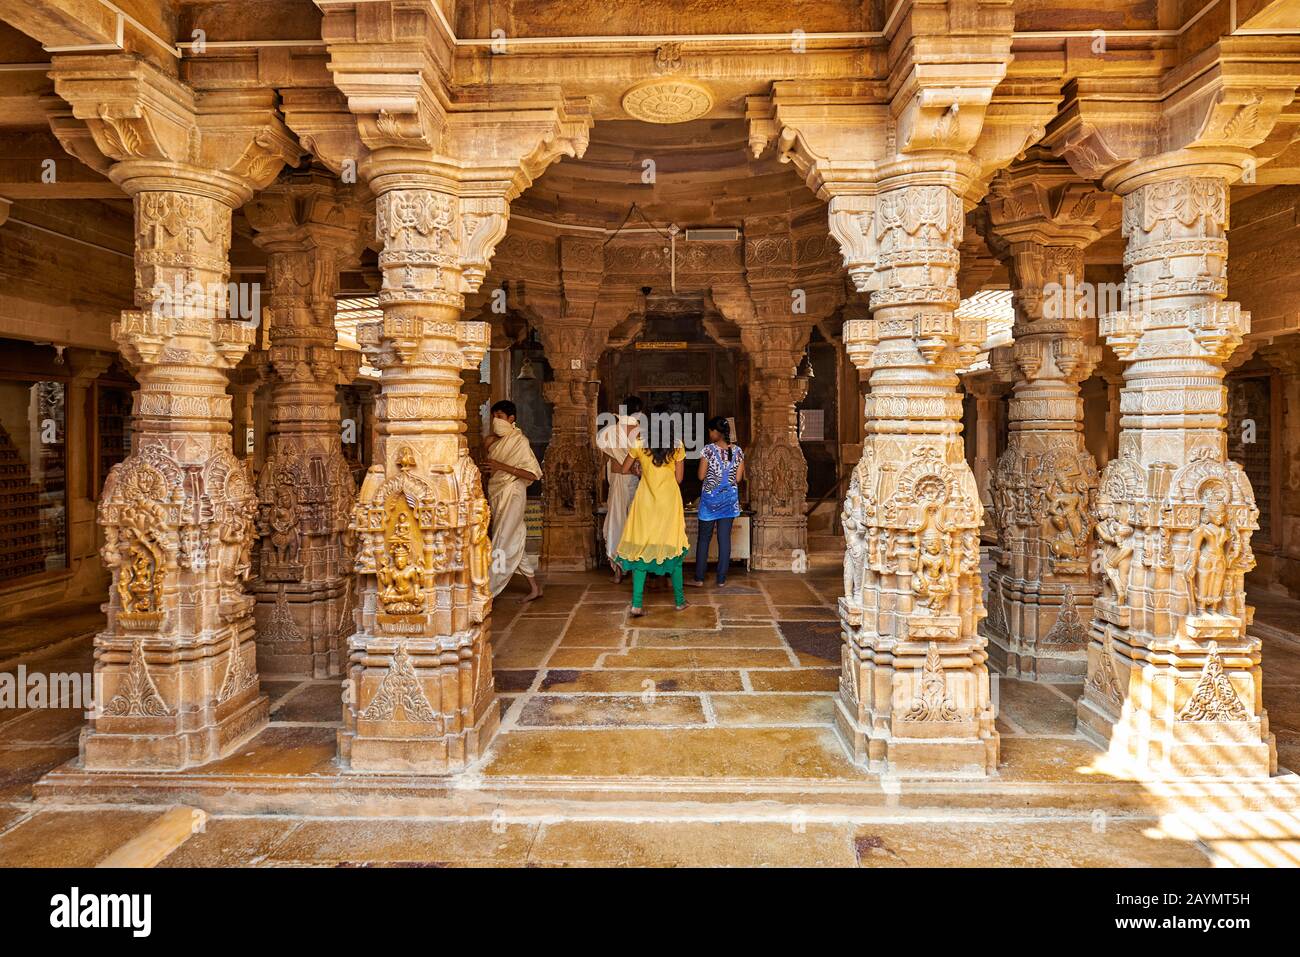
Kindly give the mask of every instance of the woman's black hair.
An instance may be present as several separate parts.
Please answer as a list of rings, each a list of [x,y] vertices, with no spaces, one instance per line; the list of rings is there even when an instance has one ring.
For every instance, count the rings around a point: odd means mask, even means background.
[[[659,405],[652,410],[647,448],[654,466],[663,466],[670,460],[677,446],[676,421],[665,406]]]
[[[731,445],[730,428],[730,423],[726,417],[716,416],[707,421],[706,426],[708,430],[716,431],[728,444],[728,448],[726,453],[728,462],[731,462],[735,456],[735,447]]]

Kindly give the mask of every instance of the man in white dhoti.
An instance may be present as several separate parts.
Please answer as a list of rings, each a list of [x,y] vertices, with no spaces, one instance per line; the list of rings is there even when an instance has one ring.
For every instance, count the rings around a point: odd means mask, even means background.
[[[620,582],[623,574],[622,566],[615,560],[623,529],[639,480],[638,472],[625,473],[621,468],[628,458],[629,450],[635,442],[642,404],[637,396],[629,396],[621,403],[617,420],[604,428],[597,434],[596,443],[599,452],[604,456],[609,490],[606,503],[606,515],[603,532],[607,556],[612,568],[615,582]]]
[[[516,423],[516,406],[507,399],[493,405],[491,411],[492,433],[484,441],[484,471],[490,474],[488,489],[492,527],[490,536],[492,549],[490,587],[493,598],[505,589],[516,572],[527,578],[531,591],[521,599],[526,602],[542,596],[542,590],[537,580],[534,560],[526,551],[527,532],[525,518],[528,485],[541,478],[541,469],[526,437]]]

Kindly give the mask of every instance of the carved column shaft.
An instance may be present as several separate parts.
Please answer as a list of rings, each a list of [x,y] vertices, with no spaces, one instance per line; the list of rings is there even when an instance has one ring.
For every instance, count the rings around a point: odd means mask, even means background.
[[[258,233],[255,240],[268,252],[269,350],[260,358],[272,371],[266,459],[258,477],[260,553],[260,575],[256,583],[259,667],[263,673],[288,673],[321,678],[341,675],[356,597],[348,528],[355,499],[356,487],[343,453],[336,385],[355,376],[361,356],[337,351],[334,318],[339,269],[356,248],[360,212],[329,182],[314,176],[295,176],[263,192],[246,210]]]
[[[109,473],[98,509],[106,540],[101,554],[112,573],[107,628],[96,639],[97,708],[81,740],[85,768],[179,769],[220,758],[260,729],[267,720],[267,701],[258,688],[251,598],[243,586],[250,573],[255,497],[248,467],[233,455],[230,432],[232,409],[225,372],[237,364],[255,338],[258,315],[230,316],[228,283],[232,212],[301,154],[276,114],[274,92],[253,90],[197,92],[145,60],[126,54],[56,56],[50,72],[59,95],[72,106],[74,120],[60,118],[61,129],[84,124],[99,151],[112,162],[108,176],[133,198],[135,221],[135,302],[112,330],[139,383],[134,412],[136,433],[132,454]]]
[[[1097,481],[1096,466],[1085,445],[1080,387],[1100,357],[1091,326],[1095,318],[1084,288],[1083,250],[1099,237],[1098,222],[1110,211],[1114,198],[1080,182],[1067,165],[1037,153],[998,177],[989,199],[990,245],[1009,264],[1015,303],[1014,345],[997,349],[991,360],[996,373],[1013,384],[1008,410],[1008,442],[989,484],[998,541],[988,589],[990,611],[984,626],[993,643],[995,659],[1009,675],[1046,680],[1080,680],[1086,671],[1086,643],[1096,585],[1092,567],[1092,507]]]
[[[741,334],[751,347],[760,341],[785,345],[751,352],[753,372],[749,386],[752,405],[751,446],[746,451],[746,470],[749,508],[754,512],[750,564],[754,569],[789,571],[806,567],[807,537],[807,464],[799,442],[797,404],[807,396],[808,382],[794,377],[802,352],[787,347],[796,339],[807,340],[810,328],[801,322],[796,329],[788,316],[784,323],[761,324]]]
[[[980,500],[985,509],[982,538],[986,539],[993,534],[993,511],[989,485],[996,463],[1001,411],[1001,396],[985,381],[974,387],[968,381],[966,390],[975,399],[975,452],[972,467],[980,494]]]
[[[471,457],[481,465],[480,458],[482,453],[483,433],[483,421],[482,406],[488,403],[491,387],[488,383],[482,382],[479,369],[462,371],[462,389],[466,398],[466,441]]]
[[[543,396],[552,407],[552,434],[543,459],[543,522],[542,565],[549,570],[583,570],[593,568],[597,563],[594,504],[596,471],[596,457],[593,440],[595,421],[592,415],[591,392],[599,386],[585,365],[578,371],[566,367],[573,355],[547,352],[556,376],[555,380],[543,384]]]
[[[1227,460],[1224,364],[1248,329],[1248,317],[1226,296],[1228,182],[1237,172],[1230,163],[1191,164],[1179,153],[1179,165],[1140,174],[1122,183],[1127,307],[1101,318],[1101,331],[1125,365],[1119,457],[1107,465],[1099,487],[1097,513],[1104,578],[1089,650],[1088,683],[1079,707],[1080,729],[1132,765],[1153,773],[1265,776],[1276,768],[1275,750],[1261,701],[1260,641],[1247,633],[1251,612],[1245,601],[1243,575],[1255,565],[1249,539],[1259,517],[1249,482],[1240,466]]]
[[[962,238],[964,177],[939,171],[903,174],[885,182],[852,224],[832,217],[832,229],[860,228],[874,258],[859,282],[871,291],[872,318],[851,320],[844,327],[845,345],[860,369],[870,374],[864,455],[852,478],[843,513],[846,538],[845,595],[839,604],[846,641],[836,724],[859,761],[898,774],[934,772],[981,775],[997,768],[998,740],[990,698],[985,641],[976,628],[984,613],[979,575],[979,532],[983,514],[974,476],[966,462],[961,434],[962,408],[955,369],[970,363],[984,338],[984,321],[956,319],[958,246]]]

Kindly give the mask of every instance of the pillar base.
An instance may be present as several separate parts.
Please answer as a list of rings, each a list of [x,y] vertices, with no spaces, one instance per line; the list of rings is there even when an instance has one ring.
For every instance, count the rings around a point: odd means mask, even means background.
[[[770,571],[799,572],[807,570],[808,562],[807,519],[802,515],[791,517],[771,517],[755,516],[752,525],[751,557],[748,566],[755,570]]]
[[[1132,719],[1124,720],[1108,712],[1105,706],[1085,695],[1078,705],[1078,729],[1082,737],[1104,750],[1124,768],[1141,777],[1156,779],[1201,777],[1263,779],[1278,773],[1275,737],[1267,731],[1267,719],[1253,719],[1247,722],[1187,722],[1176,726],[1171,734],[1144,737],[1131,727]]]
[[[1076,584],[1059,585],[1008,579],[995,573],[997,580],[990,583],[988,603],[1000,602],[1001,608],[990,608],[990,623],[981,628],[989,642],[990,659],[1007,676],[1031,681],[1076,682],[1083,681],[1087,673],[1087,645],[1092,617],[1093,593],[1091,586]]]
[[[494,693],[475,726],[460,733],[434,738],[402,733],[395,727],[392,734],[378,734],[363,737],[346,729],[339,732],[337,738],[340,763],[347,772],[412,773],[436,775],[448,775],[463,771],[482,757],[495,736],[500,724],[500,701]]]
[[[156,729],[148,727],[160,719],[136,718],[140,731],[98,732],[91,727],[83,729],[80,742],[82,768],[95,771],[118,770],[179,771],[210,763],[227,757],[267,726],[269,721],[269,698],[257,692],[251,699],[238,704],[227,702],[218,707],[215,723],[194,730]]]
[[[1085,679],[1087,668],[1086,657],[1041,655],[1021,648],[1016,642],[1007,640],[1004,636],[986,632],[990,664],[1005,676],[1022,680],[1055,683],[1078,683]]]
[[[594,524],[594,519],[579,521],[549,520],[544,517],[543,538],[540,560],[540,569],[548,571],[586,571],[597,567],[597,551]]]
[[[1163,642],[1142,652],[1145,663],[1133,663],[1135,650],[1124,643],[1125,632],[1108,623],[1098,625],[1090,650],[1089,679],[1077,708],[1079,733],[1108,753],[1119,766],[1139,777],[1157,779],[1202,777],[1260,779],[1277,773],[1276,742],[1269,730],[1267,712],[1254,704],[1260,679],[1258,640],[1192,643],[1186,633],[1207,627],[1200,618],[1184,619],[1183,635],[1172,642]],[[1222,617],[1224,632],[1237,631],[1239,620]],[[1104,602],[1100,613],[1115,618],[1114,609]]]
[[[259,674],[320,679],[341,677],[345,669],[347,639],[354,627],[351,598],[346,583],[341,581],[322,592],[318,586],[305,592],[296,583],[274,584],[256,589],[258,601],[254,609],[257,626],[257,665]]]
[[[351,698],[343,707],[344,726],[337,736],[340,762],[345,770],[365,772],[452,774],[463,770],[483,756],[500,723],[500,703],[492,684],[490,647],[485,631],[477,629],[444,637],[400,637],[354,636],[351,642],[351,667],[345,687]]]
[[[843,701],[836,697],[835,730],[854,763],[868,770],[889,777],[930,778],[984,778],[997,772],[998,742],[996,738],[900,737],[894,735],[886,728],[875,728],[855,720]]]

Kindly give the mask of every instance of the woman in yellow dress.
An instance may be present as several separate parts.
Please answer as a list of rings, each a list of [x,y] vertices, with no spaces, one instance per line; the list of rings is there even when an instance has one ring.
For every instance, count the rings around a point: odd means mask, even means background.
[[[629,473],[635,463],[640,466],[641,477],[624,526],[617,553],[617,560],[622,568],[633,574],[633,594],[630,614],[635,617],[643,615],[642,598],[647,574],[668,575],[671,579],[677,610],[685,609],[682,562],[690,547],[685,528],[684,511],[679,484],[683,479],[685,451],[677,442],[670,416],[655,412],[648,432],[632,448],[620,468]]]

